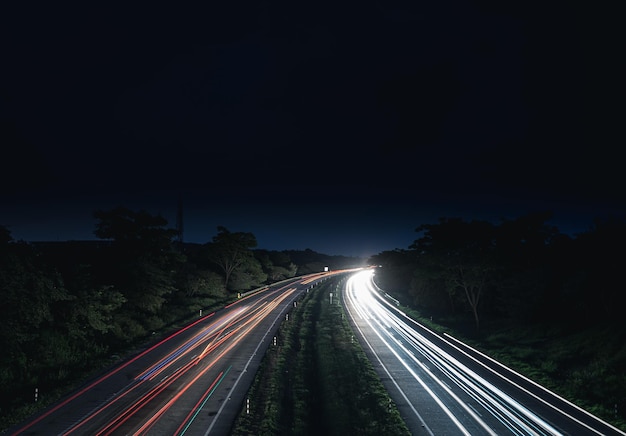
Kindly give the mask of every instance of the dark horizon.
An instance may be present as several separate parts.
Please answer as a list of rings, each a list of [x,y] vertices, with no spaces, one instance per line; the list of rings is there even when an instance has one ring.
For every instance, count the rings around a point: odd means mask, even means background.
[[[329,201],[325,203],[316,201],[314,209],[307,210],[305,201],[299,206],[293,204],[282,206],[253,202],[209,207],[205,203],[187,204],[183,199],[183,241],[201,244],[210,242],[220,225],[232,231],[252,232],[256,237],[259,249],[276,250],[300,250],[309,249],[324,254],[366,258],[384,251],[407,248],[418,236],[416,228],[424,224],[434,224],[441,218],[461,218],[467,221],[482,220],[498,225],[505,220],[511,220],[536,212],[550,211],[549,207],[522,210],[511,204],[508,210],[501,205],[488,212],[484,209],[472,212],[470,204],[461,210],[457,203],[446,211],[441,204],[415,210],[398,201],[384,202],[379,198],[375,204],[385,212],[376,214],[379,218],[375,220],[363,218],[371,204],[361,202],[354,204],[339,204]],[[96,220],[93,216],[94,210],[110,210],[118,206],[127,207],[132,210],[145,210],[154,215],[161,215],[168,223],[166,227],[176,229],[178,215],[178,194],[172,192],[168,202],[164,197],[157,205],[151,202],[129,201],[137,207],[129,207],[122,203],[114,203],[114,196],[109,203],[94,204],[92,209],[82,202],[71,203],[59,208],[56,214],[54,201],[33,208],[31,213],[21,208],[22,218],[17,224],[2,223],[11,233],[12,239],[29,242],[48,241],[99,240],[94,233]],[[571,207],[555,213],[546,224],[555,226],[560,232],[572,237],[593,229],[595,220],[621,216],[608,210],[603,214],[598,213],[600,209],[585,211]],[[286,216],[281,216],[286,209],[292,211]],[[43,210],[47,211],[44,217],[38,214]],[[150,197],[140,196],[144,201]]]
[[[163,214],[174,227],[178,192],[184,192],[185,233],[190,240],[209,241],[218,225],[256,234],[260,246],[304,248],[355,255],[405,247],[413,241],[415,227],[445,217],[499,221],[542,210],[554,211],[554,225],[568,235],[588,230],[596,217],[626,216],[626,205],[618,151],[626,141],[621,125],[624,61],[619,56],[618,13],[574,5],[501,5],[485,1],[453,2],[444,5],[378,4],[250,4],[248,8],[224,4],[198,6],[195,10],[126,7],[123,11],[53,7],[33,10],[17,3],[7,7],[5,66],[0,87],[0,142],[5,143],[0,184],[0,224],[8,226],[16,239],[52,239],[83,238],[92,234],[92,211],[120,206]]]

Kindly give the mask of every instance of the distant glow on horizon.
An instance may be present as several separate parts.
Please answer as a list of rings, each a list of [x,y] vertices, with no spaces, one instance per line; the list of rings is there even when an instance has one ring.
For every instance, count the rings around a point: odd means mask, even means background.
[[[362,203],[344,204],[308,202],[279,204],[269,204],[258,202],[212,203],[200,194],[197,198],[184,198],[183,205],[184,242],[201,244],[210,242],[217,233],[217,226],[224,226],[231,231],[253,232],[258,242],[257,248],[275,251],[308,249],[325,254],[366,258],[384,251],[408,248],[419,235],[414,231],[419,225],[438,222],[439,217],[460,217],[483,220],[499,224],[501,218],[512,219],[524,215],[521,209],[518,215],[511,206],[500,205],[472,214],[472,198],[467,198],[465,204],[446,207],[442,204],[426,204],[406,202],[370,204],[371,198],[363,197]],[[162,216],[167,220],[169,228],[176,228],[177,198],[174,192],[160,195],[152,193],[144,198],[133,195],[96,197],[46,198],[30,203],[16,203],[1,211],[0,224],[7,227],[15,241],[45,241],[98,240],[94,233],[97,222],[92,215],[95,209],[109,210],[120,204],[134,210],[144,209],[153,214]],[[556,226],[560,232],[572,236],[591,230],[596,216],[609,216],[611,211],[606,208],[587,208],[555,204],[554,218],[546,223]],[[356,202],[359,198],[350,198]]]

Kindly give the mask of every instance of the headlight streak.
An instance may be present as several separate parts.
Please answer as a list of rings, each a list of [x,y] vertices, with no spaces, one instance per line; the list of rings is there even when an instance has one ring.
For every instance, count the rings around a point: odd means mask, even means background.
[[[385,343],[389,350],[430,396],[464,435],[471,436],[469,431],[457,418],[443,402],[405,361],[387,341],[381,334],[378,328],[373,326],[370,320],[366,320],[379,339]],[[463,402],[456,398],[458,404],[481,425],[491,436],[497,436],[480,418],[476,413]],[[453,397],[457,396],[438,379],[432,375],[428,369],[418,361],[417,362],[431,377],[434,381],[441,385],[443,389]],[[356,286],[351,280],[348,284],[348,297],[352,302],[356,301],[351,297],[356,291]],[[354,275],[351,279],[358,277],[366,273]],[[360,303],[366,299],[361,298]]]
[[[557,395],[530,379],[514,371],[488,356],[470,347],[447,333],[444,333],[445,336],[459,345],[449,344],[453,347],[480,365],[490,370],[486,365],[475,358],[459,347],[462,346],[472,350],[473,352],[478,354],[507,371],[514,374],[519,377],[548,393],[555,396]],[[513,385],[547,406],[562,413],[570,419],[576,422],[591,431],[599,435],[602,435],[602,433],[593,428],[572,416],[557,408],[557,407],[512,381],[500,373],[494,372],[494,374]],[[562,401],[591,417],[596,420],[597,418],[587,411],[561,397],[557,397]],[[626,433],[607,423],[603,423],[616,431],[626,435]]]
[[[184,363],[129,405],[96,434],[100,436],[109,435],[113,433],[126,423],[167,389],[201,362],[210,356],[211,360],[188,382],[182,387],[178,389],[176,395],[165,403],[159,410],[141,424],[135,435],[145,434],[172,405],[195,383],[204,375],[227,353],[231,350],[253,329],[285,299],[294,292],[297,288],[290,288],[275,296],[276,292],[270,293],[270,297],[276,297],[271,301],[261,301],[257,303],[256,307],[244,306],[218,319],[163,358],[142,372],[125,388],[110,401],[93,411],[75,424],[62,434],[69,434],[75,432],[96,416],[102,413],[121,400],[139,387],[154,380],[157,376],[194,350],[209,342],[198,355],[191,356],[189,361]],[[214,354],[215,349],[229,341],[226,347]],[[206,401],[210,397],[205,390],[204,398]]]
[[[355,321],[354,325],[361,334],[361,336],[378,361],[380,365],[385,371],[389,379],[395,386],[398,391],[404,399],[406,403],[418,419],[424,429],[428,432],[430,436],[434,436],[434,434],[428,426],[420,414],[406,395],[403,389],[398,384],[394,377],[392,376],[387,367],[383,362],[363,332],[359,325]],[[347,291],[346,294],[346,299],[352,301],[358,299],[358,294],[350,292],[350,289],[354,287],[352,283],[355,276],[352,276],[349,280],[346,286]],[[355,320],[355,316],[351,310],[356,309],[358,312],[360,306],[353,304],[347,307],[347,312],[354,322]]]
[[[538,418],[534,415],[528,416],[530,412],[510,397],[466,367],[405,324],[394,314],[384,311],[381,306],[378,318],[386,318],[389,324],[394,324],[393,330],[411,346],[469,395],[491,412],[502,423],[514,429],[514,425],[520,426],[525,434],[541,434],[534,432],[540,428],[532,429],[536,424],[551,431],[556,431],[548,424]],[[530,420],[525,423],[508,410],[512,407]],[[400,346],[406,352],[415,355],[400,342]],[[413,357],[417,364],[422,364]],[[398,340],[390,334],[393,340]]]
[[[461,389],[486,409],[497,419],[514,433],[519,431],[514,425],[520,426],[523,435],[530,434],[547,434],[542,431],[547,430],[552,434],[560,434],[557,430],[522,406],[516,401],[468,369],[457,360],[441,350],[413,329],[408,327],[394,312],[398,310],[381,296],[379,290],[375,289],[375,285],[372,280],[362,283],[372,297],[368,301],[373,304],[373,309],[378,315],[378,319],[387,319],[385,325],[389,330],[389,322],[396,326],[394,330],[421,355],[446,375]],[[405,347],[390,334],[391,338],[399,344],[403,351],[415,356],[413,352]],[[517,416],[511,412],[511,408],[517,409],[521,416]],[[504,380],[516,386],[512,381],[507,379],[501,375],[497,374]],[[463,375],[466,369],[470,372],[469,377]],[[417,325],[415,321],[403,314],[410,321]],[[393,311],[385,310],[383,305],[392,309]],[[423,364],[412,357],[419,365]],[[456,367],[448,364],[448,362],[454,363]],[[485,368],[490,369],[483,364]],[[483,387],[486,382],[487,386]]]
[[[514,433],[525,434],[543,434],[547,431],[551,434],[560,434],[557,430],[522,406],[512,398],[462,364],[404,323],[401,319],[382,306],[392,306],[378,296],[378,292],[371,286],[370,274],[354,274],[348,286],[348,295],[359,313],[368,313],[370,316],[361,316],[373,329],[376,334],[423,387],[423,382],[409,367],[406,361],[399,356],[383,335],[388,336],[416,364],[427,374],[484,428],[488,426],[457,396],[453,393],[447,385],[432,373],[430,369],[419,360],[408,346],[412,347],[421,355],[451,379],[459,387]],[[398,340],[392,332],[399,336],[407,345]],[[437,398],[433,397],[440,406],[446,408]]]
[[[511,405],[526,416],[527,409],[522,408],[517,402],[483,379],[466,368],[455,359],[438,349],[434,345],[417,333],[415,337],[410,336],[416,332],[405,331],[400,324],[394,330],[410,345],[444,374],[456,385],[486,409],[504,425],[514,433],[525,435],[539,435],[544,434],[541,429],[535,426],[536,416],[531,416],[530,421],[523,421],[511,411]],[[411,359],[418,365],[425,367],[403,343],[392,337],[406,353],[411,355]],[[539,419],[542,426],[550,430],[552,434],[559,434],[550,425]],[[434,381],[442,382],[449,390],[449,385],[438,378]]]
[[[546,434],[542,429],[546,430],[551,434],[560,434],[554,428],[523,407],[516,401],[466,367],[451,356],[438,348],[424,337],[411,329],[407,329],[401,324],[397,324],[395,331],[417,350],[444,374],[472,398],[488,410],[497,419],[514,433],[535,435]],[[388,315],[399,321],[392,313]],[[518,411],[519,415],[515,414],[514,410]]]
[[[504,424],[502,413],[515,423],[522,426],[525,434],[532,434],[536,431],[546,430],[552,434],[560,434],[558,431],[502,391],[479,376],[411,328],[392,312],[384,309],[380,306],[381,302],[396,311],[394,307],[382,298],[373,286],[367,286],[369,292],[374,294],[378,303],[380,316],[390,318],[397,327],[396,331],[421,354],[435,365],[469,395],[489,410]],[[448,344],[508,383],[520,389],[546,404],[550,404],[500,374],[495,372],[485,365],[461,350],[453,344]],[[504,408],[517,410],[523,419],[524,423],[517,417]],[[406,318],[416,324],[414,320]],[[454,366],[448,364],[453,362]]]

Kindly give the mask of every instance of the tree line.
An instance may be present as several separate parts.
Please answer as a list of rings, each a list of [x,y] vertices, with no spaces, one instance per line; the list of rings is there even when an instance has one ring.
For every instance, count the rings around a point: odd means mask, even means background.
[[[0,417],[24,403],[32,403],[35,387],[42,394],[84,375],[112,355],[124,352],[127,348],[150,337],[153,333],[198,315],[199,311],[219,308],[242,292],[302,274],[322,270],[321,265],[335,262],[336,269],[356,260],[339,256],[327,256],[308,250],[300,253],[301,263],[297,265],[290,257],[290,252],[258,249],[254,234],[247,232],[232,232],[221,225],[212,240],[204,244],[179,243],[176,230],[169,228],[165,219],[159,215],[118,207],[109,211],[99,210],[94,213],[97,222],[94,233],[99,239],[94,241],[34,242],[15,241],[6,227],[0,226],[0,305],[3,318],[0,327]]]
[[[611,421],[622,429],[626,428],[626,325],[623,320],[623,251],[626,244],[626,217],[598,219],[585,231],[573,236],[564,234],[549,223],[551,212],[537,212],[496,224],[490,222],[457,218],[442,218],[437,222],[416,227],[417,237],[408,248],[382,252],[371,259],[378,266],[374,277],[377,284],[425,322],[433,321],[437,326],[462,336],[495,357],[595,414]]]
[[[619,302],[623,291],[621,262],[626,241],[626,220],[622,218],[597,219],[588,231],[572,236],[561,233],[557,227],[547,224],[552,216],[550,212],[537,212],[496,224],[486,221],[455,218],[441,218],[437,223],[420,225],[416,230],[418,237],[408,248],[382,252],[372,258],[373,263],[381,266],[376,276],[382,287],[392,290],[407,304],[433,316],[471,320],[474,332],[480,332],[483,322],[505,321],[520,324],[534,324],[541,323],[577,326],[604,323],[622,324],[623,311]]]

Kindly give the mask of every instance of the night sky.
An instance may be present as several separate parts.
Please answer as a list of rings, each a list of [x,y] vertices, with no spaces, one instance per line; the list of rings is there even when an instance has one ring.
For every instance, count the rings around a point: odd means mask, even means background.
[[[17,2],[0,10],[2,55],[0,91],[0,132],[2,172],[0,182],[0,224],[7,226],[17,241],[94,239],[93,210],[120,206],[162,214],[174,228],[179,198],[183,205],[184,241],[204,243],[217,234],[216,226],[254,233],[261,249],[310,249],[328,254],[366,256],[397,248],[407,248],[416,237],[415,228],[444,216],[498,221],[540,210],[553,210],[555,226],[571,235],[591,228],[594,218],[626,215],[623,169],[625,79],[624,34],[617,10],[578,2],[418,2],[410,1],[314,2],[211,2],[197,7],[162,2],[120,7],[90,2],[69,5]]]

